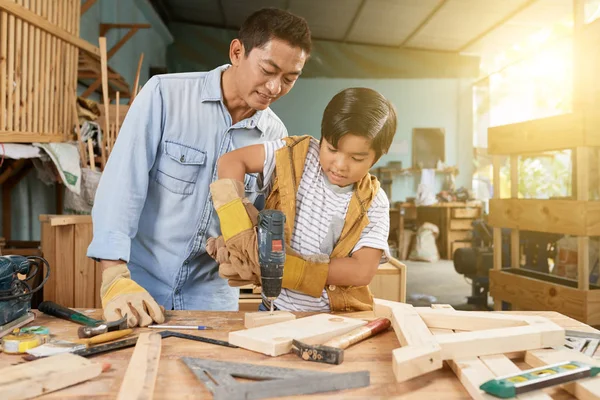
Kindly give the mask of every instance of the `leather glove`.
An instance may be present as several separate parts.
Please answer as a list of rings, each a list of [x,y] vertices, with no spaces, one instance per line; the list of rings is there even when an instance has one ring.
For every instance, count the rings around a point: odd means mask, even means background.
[[[213,241],[207,242],[207,252],[215,254],[215,258],[221,258],[220,275],[225,278],[235,281],[241,280],[247,283],[255,283],[260,281],[260,267],[258,263],[256,227],[258,212],[244,197],[244,188],[241,182],[230,179],[220,179],[211,184],[210,188],[214,207],[220,219],[223,238],[227,251],[220,250],[220,242],[218,238]],[[223,262],[228,254],[228,262]],[[241,285],[238,281],[235,285]]]
[[[228,280],[228,284],[233,287],[244,286],[250,284],[255,284],[260,285],[260,276],[252,275],[251,280],[244,280],[239,274],[240,269],[244,271],[252,268],[244,265],[237,267],[231,264],[229,252],[222,236],[216,238],[211,237],[207,241],[206,250],[210,257],[216,260],[219,265],[219,275],[220,277]]]
[[[286,258],[282,282],[282,287],[304,293],[317,298],[321,297],[322,292],[326,284],[330,260],[328,255],[321,255],[301,256],[288,245],[286,245]]]
[[[103,271],[102,278],[101,294],[102,304],[104,311],[104,318],[108,321],[115,321],[127,315],[128,323],[128,328],[147,326],[154,322],[160,324],[165,320],[163,311],[149,293],[132,279],[126,264],[125,263],[107,268]]]

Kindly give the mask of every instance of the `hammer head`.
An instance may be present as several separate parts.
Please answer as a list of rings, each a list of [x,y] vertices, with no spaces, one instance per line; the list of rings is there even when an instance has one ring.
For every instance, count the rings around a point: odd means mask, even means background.
[[[344,350],[339,348],[320,345],[310,345],[293,339],[292,346],[292,351],[297,355],[304,360],[337,365],[342,363],[343,361]]]
[[[118,320],[109,322],[105,322],[101,324],[94,327],[87,326],[83,326],[78,329],[78,334],[79,338],[90,338],[107,332],[121,330],[128,328],[127,321],[127,314],[124,317]]]

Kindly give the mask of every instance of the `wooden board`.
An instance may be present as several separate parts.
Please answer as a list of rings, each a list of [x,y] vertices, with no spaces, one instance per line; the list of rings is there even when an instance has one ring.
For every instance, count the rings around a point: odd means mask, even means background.
[[[276,323],[288,321],[296,319],[295,315],[289,312],[285,311],[274,311],[272,315],[270,312],[257,311],[259,312],[251,312],[245,314],[244,325],[247,329],[268,325]]]
[[[481,210],[481,208],[477,207],[479,208],[453,208],[452,211],[452,218],[470,219],[479,217]]]
[[[553,310],[581,321],[595,325],[600,324],[600,290],[590,290],[586,291],[511,273],[491,270],[490,275],[490,294],[496,302],[504,301],[525,310]]]
[[[102,365],[91,361],[81,356],[65,353],[46,358],[7,367],[0,369],[0,398],[7,400],[29,399],[89,380],[100,375],[102,371]]]
[[[320,344],[334,337],[341,335],[366,324],[365,321],[328,314],[318,314],[313,316],[291,321],[282,322],[266,326],[233,332],[229,333],[229,342],[246,349],[272,356],[278,356],[290,352],[293,338],[309,344]]]
[[[477,331],[530,325],[527,321],[527,317],[499,314],[492,314],[487,312],[457,311],[450,309],[423,307],[417,307],[416,309],[420,316],[429,328],[447,329],[467,331]]]
[[[369,287],[374,297],[392,301],[405,301],[406,293],[406,266],[398,261],[396,261],[396,266],[390,262],[383,264],[379,266],[376,274],[369,285]]]
[[[555,150],[559,150],[586,145],[586,136],[584,132],[584,122],[581,114],[567,114],[490,128],[488,128],[488,155],[502,155],[536,153]]]
[[[514,199],[491,199],[489,222],[492,226],[502,228],[513,228],[541,232],[566,234],[584,236],[600,236],[600,201],[556,200]]]
[[[473,220],[471,219],[452,219],[450,222],[450,229],[453,230],[470,230],[474,229],[472,224]]]
[[[136,399],[143,400],[152,400],[159,368],[159,364],[161,352],[161,338],[160,334],[152,332],[145,332],[140,334],[121,385],[117,399],[122,400]]]

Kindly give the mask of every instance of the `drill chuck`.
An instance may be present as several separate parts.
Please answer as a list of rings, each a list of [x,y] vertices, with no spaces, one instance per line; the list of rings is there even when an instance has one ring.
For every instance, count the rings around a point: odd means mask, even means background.
[[[258,251],[261,274],[262,292],[271,301],[278,297],[281,291],[284,265],[286,256],[285,247],[284,227],[285,223],[285,216],[280,210],[264,210],[259,213],[258,220]]]

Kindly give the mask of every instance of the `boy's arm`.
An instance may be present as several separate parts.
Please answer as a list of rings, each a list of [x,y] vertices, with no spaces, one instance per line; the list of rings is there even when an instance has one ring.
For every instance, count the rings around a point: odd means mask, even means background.
[[[263,144],[256,144],[238,149],[225,154],[219,158],[217,170],[219,179],[232,179],[240,182],[244,182],[244,175],[248,173],[258,173],[263,172],[265,157],[265,150]]]
[[[375,275],[379,266],[383,251],[375,248],[364,247],[357,251],[350,257],[331,259],[326,284],[333,285],[347,286],[351,285],[356,286],[365,286],[369,284]]]

